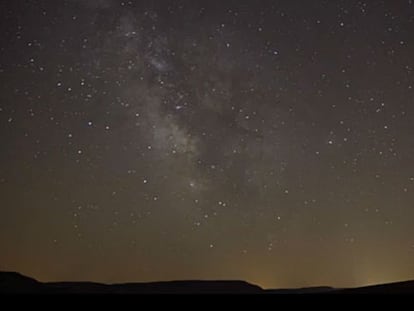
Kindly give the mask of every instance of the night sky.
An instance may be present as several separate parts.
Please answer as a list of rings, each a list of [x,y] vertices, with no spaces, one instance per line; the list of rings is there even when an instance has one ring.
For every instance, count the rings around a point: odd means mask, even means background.
[[[275,1],[232,1],[4,0],[0,2],[0,270],[15,270],[43,281],[72,280],[117,282],[194,279],[241,279],[266,287],[289,287],[319,285],[349,286],[414,279],[414,0],[365,1]]]

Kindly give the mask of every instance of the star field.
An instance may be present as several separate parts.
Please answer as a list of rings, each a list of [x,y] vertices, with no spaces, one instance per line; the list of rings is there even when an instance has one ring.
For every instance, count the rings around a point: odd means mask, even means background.
[[[186,1],[50,0],[6,1],[0,3],[2,35],[0,39],[0,198],[0,270],[16,270],[43,280],[83,280],[114,282],[186,279],[243,279],[265,287],[288,287],[318,285],[349,286],[414,279],[414,41],[414,1]]]

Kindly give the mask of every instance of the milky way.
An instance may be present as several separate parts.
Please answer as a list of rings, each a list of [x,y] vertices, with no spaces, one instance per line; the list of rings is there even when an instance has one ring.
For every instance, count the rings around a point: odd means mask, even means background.
[[[15,1],[0,2],[2,36],[0,40],[0,134],[2,146],[0,156],[0,270],[15,270],[45,280],[83,280],[114,282],[186,279],[242,279],[267,287],[323,285],[350,286],[414,278],[414,102],[414,4],[411,0],[397,1],[124,1],[113,0]]]

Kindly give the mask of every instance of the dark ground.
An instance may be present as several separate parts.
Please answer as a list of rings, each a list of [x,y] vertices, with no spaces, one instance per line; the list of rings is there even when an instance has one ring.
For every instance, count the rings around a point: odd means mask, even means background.
[[[337,289],[329,287],[317,287],[294,289],[273,289],[265,290],[256,285],[250,284],[243,281],[179,281],[140,283],[113,284],[109,285],[90,282],[65,282],[43,283],[15,272],[0,272],[0,293],[5,294],[19,294],[23,293],[28,294],[414,294],[414,281],[410,281],[377,285],[357,288]]]

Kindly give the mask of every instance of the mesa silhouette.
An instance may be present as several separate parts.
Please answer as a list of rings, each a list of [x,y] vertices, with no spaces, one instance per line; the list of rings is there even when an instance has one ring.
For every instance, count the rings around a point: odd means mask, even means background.
[[[40,282],[34,279],[15,272],[0,272],[0,293],[5,294],[414,294],[414,281],[410,281],[377,285],[355,288],[347,288],[343,289],[328,287],[314,287],[294,289],[263,289],[256,285],[243,281],[173,281],[141,283],[109,284],[103,284],[91,282]]]

